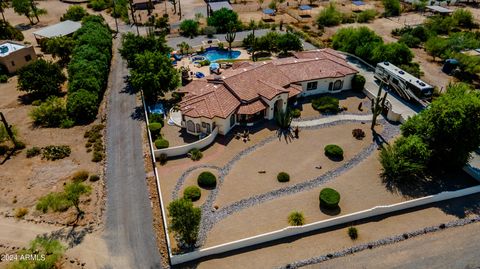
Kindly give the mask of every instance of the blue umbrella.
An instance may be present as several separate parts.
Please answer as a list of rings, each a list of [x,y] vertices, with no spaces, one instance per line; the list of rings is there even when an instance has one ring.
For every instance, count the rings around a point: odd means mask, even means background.
[[[275,13],[276,12],[272,9],[266,8],[268,9],[264,9],[263,12],[264,14],[271,15]]]
[[[298,8],[301,10],[312,10],[312,7],[308,5],[302,5]]]

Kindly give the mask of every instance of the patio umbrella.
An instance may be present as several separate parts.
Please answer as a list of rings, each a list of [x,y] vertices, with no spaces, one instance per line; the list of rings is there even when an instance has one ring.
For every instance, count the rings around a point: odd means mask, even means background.
[[[275,11],[272,9],[266,8],[268,9],[265,9],[264,8],[263,13],[267,15],[271,15],[275,14]]]
[[[298,8],[303,11],[312,10],[312,7],[308,5],[302,5]]]

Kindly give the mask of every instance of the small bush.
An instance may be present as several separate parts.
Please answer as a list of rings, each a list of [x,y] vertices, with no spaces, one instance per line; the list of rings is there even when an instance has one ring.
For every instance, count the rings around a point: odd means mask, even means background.
[[[148,119],[150,123],[160,123],[163,127],[164,125],[164,116],[165,115],[161,114],[152,113],[148,115]]]
[[[0,83],[4,83],[8,82],[8,76],[4,74],[1,74],[0,77]]]
[[[98,175],[90,175],[89,180],[91,182],[95,182],[99,180],[100,180],[100,176]]]
[[[36,206],[36,209],[43,212],[44,213],[48,212],[49,207],[53,212],[61,212],[65,211],[71,206],[71,202],[67,200],[66,196],[62,193],[51,193],[47,195],[40,198]]]
[[[152,136],[152,139],[155,139],[159,137],[160,136],[160,132],[162,127],[162,124],[158,122],[153,122],[148,125],[150,126],[148,126]]]
[[[159,155],[158,161],[159,161],[161,165],[163,165],[167,162],[168,158],[167,154],[163,153]]]
[[[71,151],[70,147],[65,145],[59,146],[49,145],[51,146],[44,147],[42,152],[43,158],[47,159],[48,160],[56,160],[65,158],[69,156],[70,156]]]
[[[103,160],[104,156],[104,154],[103,153],[98,151],[94,151],[93,153],[92,162],[99,162]]]
[[[324,151],[325,155],[330,158],[336,159],[340,159],[343,158],[343,154],[344,154],[343,150],[340,146],[332,144],[325,146]]]
[[[299,118],[301,115],[301,111],[298,109],[295,109],[291,110],[291,116],[294,118]]]
[[[352,134],[356,139],[361,140],[365,137],[365,132],[361,129],[356,128],[358,129],[352,129]]]
[[[339,100],[336,98],[329,96],[323,96],[312,101],[312,107],[316,110],[323,113],[338,113],[339,111]]]
[[[15,212],[15,218],[20,219],[22,218],[27,214],[29,210],[26,208],[17,208]]]
[[[84,170],[82,170],[75,172],[72,176],[72,181],[77,182],[82,182],[88,179],[89,177],[89,172]]]
[[[60,122],[60,128],[67,129],[73,127],[75,125],[75,121],[69,118],[65,119]]]
[[[362,91],[366,82],[366,80],[364,76],[357,74],[353,76],[352,83],[352,89],[356,91]]]
[[[159,149],[168,148],[169,146],[169,142],[166,140],[162,138],[158,138],[160,139],[155,140],[155,142],[154,142],[157,149]]]
[[[326,188],[322,189],[319,196],[320,204],[322,206],[324,206],[328,208],[337,208],[340,201],[340,195],[336,190],[329,188]]]
[[[349,227],[347,232],[349,236],[352,240],[356,240],[358,237],[358,232],[357,228],[352,226],[353,227]]]
[[[288,182],[290,179],[290,177],[288,173],[284,172],[280,172],[277,176],[277,180],[280,182]]]
[[[198,177],[197,182],[200,187],[207,188],[214,188],[216,185],[216,178],[214,174],[210,172],[206,171],[204,172],[202,172]]]
[[[67,113],[65,102],[62,98],[51,96],[47,100],[31,110],[30,116],[35,124],[44,127],[59,127],[62,122],[63,121],[68,118]]]
[[[22,149],[26,148],[26,147],[25,143],[19,140],[15,140],[15,143],[14,148],[18,150],[22,150]]]
[[[187,199],[193,202],[199,200],[201,196],[201,190],[196,186],[190,186],[186,188],[183,193],[185,199]]]
[[[35,157],[36,156],[40,154],[41,152],[41,148],[37,147],[33,147],[29,149],[28,149],[26,153],[26,157],[29,158]]]
[[[360,23],[365,23],[370,21],[374,19],[375,19],[377,13],[376,10],[372,9],[367,9],[369,10],[365,10],[359,13],[357,17],[357,22]]]
[[[330,26],[334,26],[338,25],[342,22],[343,18],[343,14],[339,11],[338,11],[333,3],[329,3],[331,4],[320,12],[317,18],[317,23],[319,27]]]
[[[35,100],[33,101],[32,101],[31,105],[34,106],[40,106],[42,104],[42,100]]]
[[[292,212],[291,212],[288,218],[288,221],[291,226],[301,226],[305,224],[305,220],[304,216],[302,212],[294,211]]]
[[[198,149],[196,148],[192,148],[194,149],[190,150],[188,155],[193,161],[197,161],[201,159],[203,157],[203,153]]]

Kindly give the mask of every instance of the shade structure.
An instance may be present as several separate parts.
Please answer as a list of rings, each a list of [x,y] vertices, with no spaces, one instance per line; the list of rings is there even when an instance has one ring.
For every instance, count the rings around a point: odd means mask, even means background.
[[[302,5],[298,8],[301,10],[307,11],[308,10],[312,10],[312,7],[308,5]]]
[[[361,6],[366,4],[362,1],[353,1],[352,3],[357,6]]]
[[[265,9],[264,8],[263,13],[267,15],[271,15],[275,14],[275,11],[272,9],[266,8],[268,9]]]

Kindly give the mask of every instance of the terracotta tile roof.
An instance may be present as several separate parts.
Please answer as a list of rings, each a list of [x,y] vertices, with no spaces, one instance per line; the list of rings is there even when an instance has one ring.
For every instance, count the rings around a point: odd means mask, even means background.
[[[240,104],[240,101],[234,96],[221,84],[216,84],[208,83],[205,81],[193,82],[188,85],[193,84],[189,89],[190,91],[183,97],[181,102],[179,103],[181,111],[183,115],[195,118],[199,117],[214,118],[214,117],[227,118],[231,113],[235,111]],[[200,86],[203,85],[203,87],[194,89],[194,86]]]
[[[299,94],[302,92],[302,86],[300,85],[294,84],[290,84],[288,88],[285,90],[288,90],[288,98],[290,98]]]
[[[328,59],[333,60],[341,64],[345,62],[346,56],[334,50],[329,48],[324,48],[326,49],[321,49],[306,51],[295,52],[294,54],[295,58],[302,59],[309,59],[313,58],[324,59]]]
[[[251,115],[263,110],[267,107],[261,100],[257,100],[252,103],[248,104],[242,104],[239,108],[237,112],[237,114],[242,114]]]

